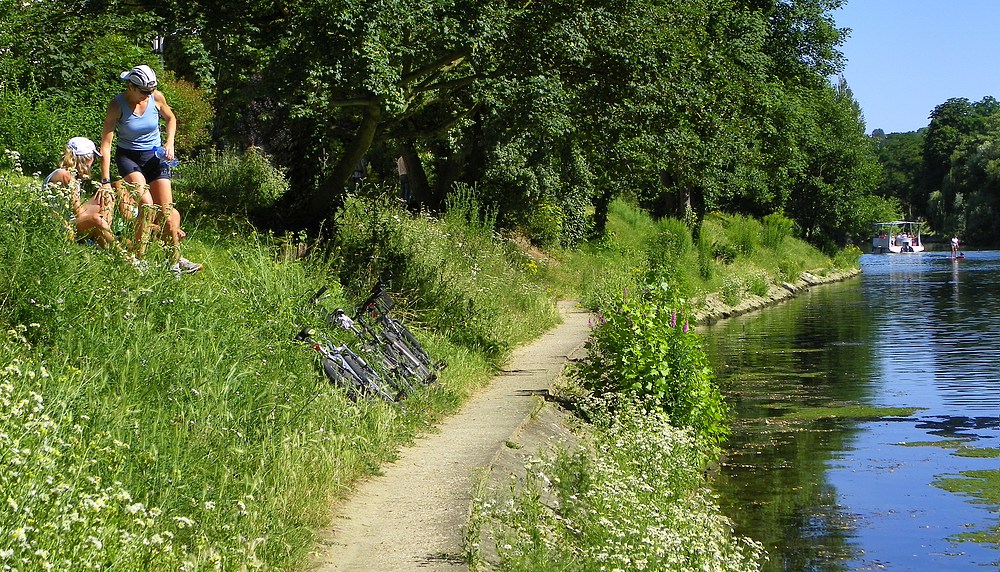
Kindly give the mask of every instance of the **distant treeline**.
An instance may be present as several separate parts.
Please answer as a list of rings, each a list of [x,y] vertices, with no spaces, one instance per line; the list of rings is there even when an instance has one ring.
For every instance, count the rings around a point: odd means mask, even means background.
[[[927,220],[935,230],[947,236],[960,235],[964,243],[979,246],[995,246],[999,243],[996,230],[1000,209],[1000,103],[992,97],[986,97],[980,101],[972,102],[964,98],[951,98],[933,109],[928,127],[913,132],[885,134],[879,129],[871,133],[886,176],[879,190],[882,197],[898,199],[905,211],[907,218]]]
[[[473,189],[484,203],[496,205],[500,226],[520,230],[538,242],[573,243],[603,229],[609,203],[617,196],[632,196],[653,214],[685,217],[696,226],[707,211],[719,210],[756,216],[779,212],[795,221],[801,236],[824,246],[865,235],[870,222],[886,217],[893,204],[875,196],[880,169],[857,104],[845,81],[829,82],[844,66],[839,47],[847,35],[831,17],[843,0],[569,0],[473,2],[460,0],[160,1],[141,7],[129,0],[40,0],[0,4],[0,146],[19,151],[27,172],[51,169],[64,142],[73,135],[98,136],[107,102],[120,88],[119,72],[146,62],[161,75],[161,87],[180,119],[177,148],[183,160],[210,150],[260,148],[291,184],[280,206],[257,221],[276,230],[315,229],[337,211],[351,175],[363,158],[372,166],[370,180],[395,184],[397,158],[404,158],[415,205],[440,211],[456,184]]]

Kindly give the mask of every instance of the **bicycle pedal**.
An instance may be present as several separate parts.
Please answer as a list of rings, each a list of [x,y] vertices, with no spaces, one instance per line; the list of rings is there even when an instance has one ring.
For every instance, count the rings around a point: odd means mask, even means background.
[[[433,367],[438,371],[440,371],[446,369],[448,365],[446,361],[442,360],[438,360],[438,361],[434,363]]]

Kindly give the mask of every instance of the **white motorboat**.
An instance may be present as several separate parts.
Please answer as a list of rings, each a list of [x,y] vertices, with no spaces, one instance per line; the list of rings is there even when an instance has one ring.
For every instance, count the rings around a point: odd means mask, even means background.
[[[876,223],[872,241],[872,253],[878,254],[923,252],[925,248],[920,234],[922,223],[907,221],[895,221],[891,222]]]

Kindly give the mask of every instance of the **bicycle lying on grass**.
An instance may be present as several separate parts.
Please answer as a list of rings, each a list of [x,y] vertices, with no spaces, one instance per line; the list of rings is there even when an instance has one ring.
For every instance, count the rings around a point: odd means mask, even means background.
[[[396,304],[380,281],[373,289],[371,295],[361,304],[352,320],[341,308],[325,315],[324,321],[329,325],[353,332],[361,344],[362,353],[371,357],[378,370],[346,345],[338,346],[308,327],[302,329],[295,339],[308,343],[320,353],[324,372],[329,380],[346,391],[349,397],[354,400],[374,396],[389,401],[398,401],[422,386],[437,383],[437,371],[447,366],[443,361],[433,362],[420,343],[400,321],[387,314]],[[327,287],[322,287],[312,298],[312,305],[317,306],[326,296]]]
[[[448,365],[442,359],[434,363],[414,335],[398,320],[388,313],[395,307],[396,302],[386,290],[383,282],[379,280],[373,288],[371,294],[357,309],[353,321],[359,325],[363,336],[377,341],[380,348],[387,348],[401,358],[406,365],[414,370],[422,383],[429,384],[436,382],[437,376],[436,372],[443,369]]]
[[[307,343],[321,355],[323,371],[330,381],[347,392],[349,398],[355,401],[367,397],[377,397],[389,402],[398,401],[402,396],[402,392],[395,388],[391,389],[376,371],[362,358],[345,345],[337,346],[324,336],[320,335],[318,341],[314,336],[319,335],[311,328],[305,327],[296,335],[295,340]]]

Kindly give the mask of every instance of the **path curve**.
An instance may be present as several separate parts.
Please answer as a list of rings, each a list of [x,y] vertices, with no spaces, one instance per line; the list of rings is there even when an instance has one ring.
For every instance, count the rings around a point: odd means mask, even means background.
[[[477,470],[480,474],[491,465],[498,453],[531,415],[539,393],[547,389],[560,374],[566,361],[583,352],[583,345],[590,333],[589,313],[578,308],[574,302],[560,302],[559,307],[563,322],[533,342],[516,350],[507,368],[486,387],[471,397],[458,413],[442,422],[436,432],[419,438],[414,445],[401,451],[399,460],[385,466],[383,474],[364,481],[339,508],[329,528],[320,532],[319,556],[314,569],[321,572],[426,571],[464,571],[468,568],[462,557],[464,536]]]

